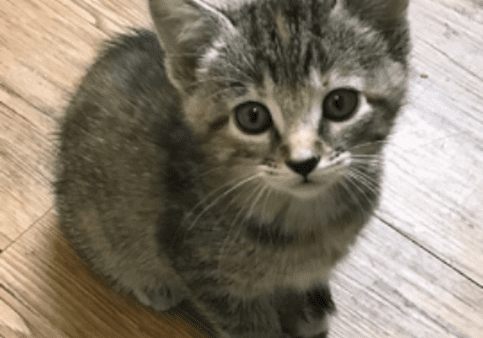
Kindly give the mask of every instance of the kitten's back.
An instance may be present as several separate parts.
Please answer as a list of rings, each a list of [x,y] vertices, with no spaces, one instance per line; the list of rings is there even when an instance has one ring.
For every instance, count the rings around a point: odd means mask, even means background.
[[[182,285],[177,276],[171,271],[169,262],[158,249],[153,239],[156,235],[153,225],[164,209],[170,194],[170,187],[165,184],[167,167],[188,171],[192,168],[186,168],[186,162],[176,156],[189,156],[196,159],[195,144],[182,120],[178,94],[166,78],[163,62],[163,54],[156,36],[152,31],[140,30],[130,35],[122,36],[106,44],[97,61],[89,70],[66,112],[59,135],[60,144],[57,165],[56,195],[61,227],[76,249],[96,271],[100,272],[114,282],[118,288],[131,290],[143,285],[149,288],[157,288],[162,281],[169,280]]]

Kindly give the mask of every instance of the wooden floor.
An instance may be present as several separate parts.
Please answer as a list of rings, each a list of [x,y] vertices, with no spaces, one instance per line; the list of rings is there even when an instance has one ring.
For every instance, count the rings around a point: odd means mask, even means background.
[[[334,275],[332,286],[339,310],[332,323],[331,338],[417,337],[483,338],[483,0],[412,0],[410,14],[414,46],[409,101],[387,153],[386,183],[381,208],[345,262],[340,265]],[[104,39],[131,26],[150,26],[145,0],[1,0],[0,9],[0,337],[121,337],[202,337],[195,326],[184,323],[182,310],[168,314],[154,313],[106,289],[88,272],[74,255],[58,231],[51,187],[56,121],[61,115],[68,99]]]

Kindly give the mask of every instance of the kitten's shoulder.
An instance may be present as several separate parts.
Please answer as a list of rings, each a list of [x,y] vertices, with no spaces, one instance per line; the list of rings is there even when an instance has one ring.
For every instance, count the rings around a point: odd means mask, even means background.
[[[102,128],[98,131],[102,134],[107,132],[114,133],[113,127],[118,124],[120,127],[137,126],[142,129],[159,124],[170,124],[168,116],[180,118],[181,102],[178,92],[171,84],[167,77],[164,65],[164,53],[154,32],[144,29],[137,29],[125,34],[120,34],[105,42],[95,62],[91,65],[76,92],[72,98],[63,122],[64,128],[93,121],[100,121],[95,125]],[[105,128],[105,123],[109,123],[111,128]],[[152,133],[152,128],[148,128],[147,132]]]
[[[124,66],[128,65],[136,67],[143,63],[147,62],[153,65],[159,65],[160,69],[164,69],[163,61],[164,53],[160,45],[156,34],[152,31],[145,29],[132,29],[131,31],[125,34],[118,34],[105,42],[100,52],[96,63],[109,63],[113,66],[115,65]]]
[[[124,90],[130,97],[152,88],[163,88],[170,91],[171,95],[176,97],[177,94],[167,78],[164,65],[164,53],[154,32],[144,29],[134,30],[127,34],[120,34],[107,41],[100,52],[96,61],[89,70],[84,80],[83,86],[102,84],[106,84],[111,89]],[[102,88],[95,88],[99,90]]]

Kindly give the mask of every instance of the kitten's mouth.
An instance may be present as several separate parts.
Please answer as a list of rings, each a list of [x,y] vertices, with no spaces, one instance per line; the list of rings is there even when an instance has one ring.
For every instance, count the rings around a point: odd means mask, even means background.
[[[302,184],[313,184],[314,182],[314,184],[316,183],[311,180],[306,176],[304,176],[303,179]]]
[[[313,189],[319,187],[321,187],[325,185],[323,182],[319,182],[312,179],[304,178],[302,180],[297,183],[296,183],[292,186],[295,188],[309,189]]]
[[[293,195],[297,197],[306,198],[312,198],[322,193],[326,190],[330,183],[323,181],[317,181],[310,178],[305,177],[298,181],[299,182],[294,183],[287,187],[288,192]]]
[[[293,175],[282,177],[275,175],[267,175],[265,178],[268,185],[277,190],[298,198],[313,198],[323,193],[329,188],[332,183],[332,179],[317,176],[317,177],[310,175],[305,176],[297,175],[298,176]]]

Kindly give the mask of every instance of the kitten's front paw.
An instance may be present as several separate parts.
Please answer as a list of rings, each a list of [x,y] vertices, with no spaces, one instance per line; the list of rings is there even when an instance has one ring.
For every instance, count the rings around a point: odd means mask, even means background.
[[[329,317],[335,310],[335,305],[332,299],[328,286],[322,286],[314,289],[307,293],[306,297],[307,305],[303,312],[303,317],[297,322],[297,337],[304,338],[325,338],[328,334],[328,321]]]
[[[164,285],[155,289],[134,289],[133,293],[140,303],[144,305],[152,308],[156,311],[165,311],[170,309],[176,306],[183,300],[184,296],[182,291],[172,286]]]
[[[279,305],[283,305],[279,309],[281,324],[285,331],[289,333],[291,337],[298,338],[324,338],[328,336],[328,321],[329,317],[335,310],[335,305],[332,300],[329,288],[325,286],[321,286],[310,291],[303,295],[299,294],[290,294],[286,296],[286,299]]]
[[[328,321],[328,314],[321,315],[315,314],[311,311],[307,311],[297,322],[294,337],[299,338],[326,338],[328,335],[328,328],[329,330]]]

